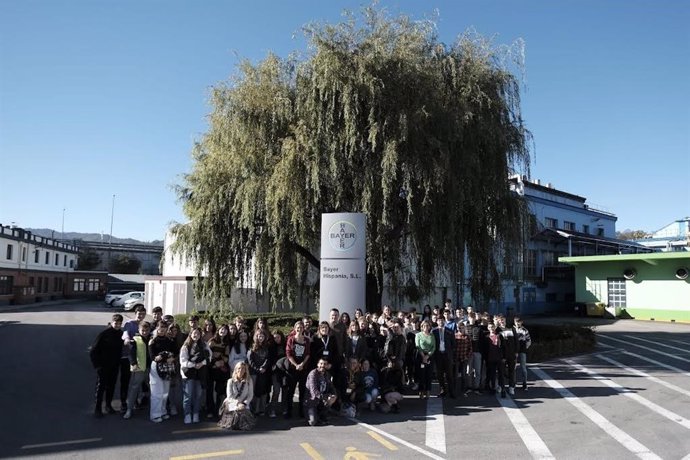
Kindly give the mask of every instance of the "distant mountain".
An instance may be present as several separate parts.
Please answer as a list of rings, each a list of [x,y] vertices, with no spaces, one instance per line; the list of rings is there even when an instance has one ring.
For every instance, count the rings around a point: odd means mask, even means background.
[[[39,236],[57,239],[71,240],[78,240],[98,242],[109,242],[109,235],[105,234],[95,233],[65,232],[63,237],[60,231],[44,228],[41,229],[27,228],[25,230],[29,231],[34,234]],[[113,235],[112,240],[113,243],[129,244],[146,244],[163,246],[164,242],[161,240],[156,240],[148,242],[145,242],[130,238],[118,238]]]

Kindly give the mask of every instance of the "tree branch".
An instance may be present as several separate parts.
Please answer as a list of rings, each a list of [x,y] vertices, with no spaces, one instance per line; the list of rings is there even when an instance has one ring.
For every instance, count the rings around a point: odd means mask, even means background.
[[[313,255],[309,250],[298,244],[294,242],[291,242],[296,252],[302,256],[312,265],[316,268],[320,270],[320,260]]]

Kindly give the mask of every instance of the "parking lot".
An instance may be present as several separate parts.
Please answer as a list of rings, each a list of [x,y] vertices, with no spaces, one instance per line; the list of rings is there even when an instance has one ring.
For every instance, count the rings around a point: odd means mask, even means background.
[[[95,380],[87,355],[88,345],[108,321],[111,311],[98,302],[57,305],[0,313],[0,346],[11,353],[3,353],[3,377],[0,381],[0,400],[4,422],[0,435],[1,457],[102,458],[303,458],[307,459],[428,458],[655,458],[688,460],[690,452],[690,325],[624,321],[604,321],[597,327],[601,347],[594,353],[531,365],[529,390],[505,399],[488,394],[452,399],[431,398],[426,402],[411,395],[402,403],[400,415],[363,411],[357,419],[333,418],[333,426],[310,428],[299,418],[290,420],[261,418],[254,432],[232,433],[218,430],[212,422],[184,426],[179,416],[157,425],[149,422],[146,412],[136,412],[132,420],[123,420],[118,414],[95,420],[92,415],[92,397]]]

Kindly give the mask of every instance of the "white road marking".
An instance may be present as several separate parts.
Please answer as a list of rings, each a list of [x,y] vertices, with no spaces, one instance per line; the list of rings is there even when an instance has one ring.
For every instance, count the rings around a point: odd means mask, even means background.
[[[445,460],[444,458],[437,455],[402,439],[388,433],[378,428],[372,426],[368,424],[362,422],[355,418],[347,418],[350,420],[367,429],[375,432],[394,441],[418,452],[426,456],[435,460]]]
[[[668,340],[675,343],[676,343],[690,346],[690,342],[683,341],[677,340]]]
[[[446,452],[445,427],[443,411],[443,402],[442,398],[429,398],[427,402],[426,439],[425,445],[445,454]]]
[[[644,356],[631,352],[623,350],[620,352],[637,358],[667,369],[690,377],[690,372],[685,371],[679,368],[666,364]],[[611,346],[606,345],[607,347]]]
[[[596,357],[610,363],[611,364],[622,369],[639,376],[644,377],[650,380],[682,394],[690,397],[690,391],[686,390],[675,385],[664,381],[658,378],[639,370],[627,366],[615,360],[599,354]]]
[[[552,378],[545,372],[537,367],[531,367],[530,370],[557,392],[567,401],[598,426],[606,433],[628,450],[641,459],[648,460],[662,460],[659,456],[655,454],[638,441],[611,423],[604,417],[578,398],[561,384]]]
[[[685,428],[690,430],[690,420],[683,417],[654,403],[634,392],[630,389],[616,383],[610,379],[599,374],[569,359],[564,359],[563,361],[613,389],[617,391],[621,394],[634,400],[660,415],[674,422],[679,424]]]
[[[690,460],[690,452],[689,454],[682,458],[681,460]]]
[[[556,459],[554,457],[544,442],[515,403],[512,398],[501,398],[500,395],[496,395],[496,398],[500,403],[509,419],[528,450],[534,459]]]
[[[668,357],[686,362],[690,362],[690,359],[683,358],[670,353],[668,353],[657,350],[641,345],[633,343],[619,339],[607,336],[599,336],[607,340],[611,340],[619,342],[636,347],[644,349],[651,352],[663,355]]]
[[[35,444],[22,446],[21,449],[28,449],[48,447],[62,446],[66,445],[83,444],[88,443],[97,442],[102,440],[102,438],[88,438],[90,439],[73,440],[69,441],[55,442],[51,443]]]
[[[690,352],[687,348],[681,348],[665,344],[659,341],[655,341],[641,338],[631,335],[623,335],[623,336],[628,338],[645,342],[679,351],[684,353],[688,353]]]

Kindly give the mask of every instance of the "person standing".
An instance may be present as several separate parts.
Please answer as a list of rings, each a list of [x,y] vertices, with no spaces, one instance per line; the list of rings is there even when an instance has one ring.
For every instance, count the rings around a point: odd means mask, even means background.
[[[247,355],[250,374],[254,382],[253,397],[253,408],[252,412],[257,415],[264,415],[267,403],[267,399],[271,386],[271,370],[270,355],[267,334],[264,329],[256,329],[253,340],[252,346]]]
[[[525,392],[527,389],[527,359],[526,354],[532,343],[530,333],[524,326],[522,318],[518,316],[514,317],[515,325],[515,331],[518,337],[518,341],[519,345],[518,350],[518,357],[520,368],[520,372],[522,379],[522,388]]]
[[[437,376],[441,390],[438,396],[443,397],[450,395],[451,398],[455,398],[455,378],[453,374],[455,351],[455,340],[453,334],[445,326],[445,321],[442,315],[437,318],[437,327],[433,331],[436,347],[434,355],[434,362]]]
[[[202,331],[198,328],[193,328],[180,351],[180,364],[182,376],[183,392],[184,424],[199,423],[199,416],[202,394],[202,387],[201,383],[205,377],[206,367],[210,359],[211,352],[208,346],[202,339]]]
[[[495,324],[490,322],[487,327],[489,332],[487,339],[487,383],[489,390],[501,393],[501,397],[506,398],[506,393],[504,383],[504,375],[501,369],[501,365],[504,361],[505,351],[501,334],[497,332]],[[498,386],[495,385],[496,376],[498,376]]]
[[[294,325],[293,333],[288,336],[286,344],[286,357],[289,363],[285,372],[286,386],[284,390],[285,418],[292,418],[293,400],[296,387],[299,385],[299,401],[300,405],[299,410],[301,415],[303,412],[303,402],[306,396],[306,386],[307,368],[310,358],[310,340],[304,336],[305,327],[302,321],[297,321]]]
[[[121,411],[124,415],[128,409],[127,400],[129,385],[131,375],[129,354],[133,338],[138,332],[140,323],[143,322],[146,316],[146,308],[141,305],[135,308],[135,318],[124,323],[122,330],[122,338],[123,344],[120,362],[120,389]]]
[[[516,377],[516,364],[519,348],[518,336],[513,327],[507,327],[505,317],[501,316],[499,319],[500,329],[500,333],[503,339],[504,345],[504,361],[502,364],[501,369],[504,374],[504,382],[508,382],[508,392],[512,397],[515,393]]]
[[[119,314],[114,314],[108,327],[97,336],[90,350],[90,358],[93,366],[97,373],[97,381],[96,386],[94,415],[101,418],[103,414],[102,410],[103,398],[105,394],[105,410],[109,415],[115,412],[112,406],[112,402],[119,369],[123,345],[121,328],[123,320],[123,316]]]
[[[421,331],[415,337],[415,345],[417,350],[416,357],[416,371],[417,375],[416,380],[418,385],[419,395],[420,398],[428,398],[431,387],[432,379],[432,358],[436,350],[436,343],[434,335],[431,332],[431,324],[429,320],[424,320],[421,324]]]
[[[471,391],[471,385],[468,378],[469,378],[472,362],[473,351],[472,350],[472,341],[467,332],[467,328],[464,324],[459,324],[455,335],[456,349],[456,356],[455,360],[456,364],[456,375],[460,380],[460,391],[464,396],[468,396]]]
[[[142,391],[142,384],[146,381],[149,374],[149,369],[151,361],[148,346],[150,335],[150,323],[143,321],[139,325],[138,333],[131,340],[129,351],[129,356],[131,376],[128,389],[127,402],[127,409],[123,417],[127,419],[131,418],[134,407],[139,396]]]
[[[148,342],[149,354],[152,359],[149,378],[149,383],[151,392],[150,411],[150,420],[155,423],[159,423],[168,418],[167,405],[168,396],[170,391],[171,379],[175,371],[175,347],[173,342],[167,335],[168,326],[165,322],[159,321],[154,337]]]

